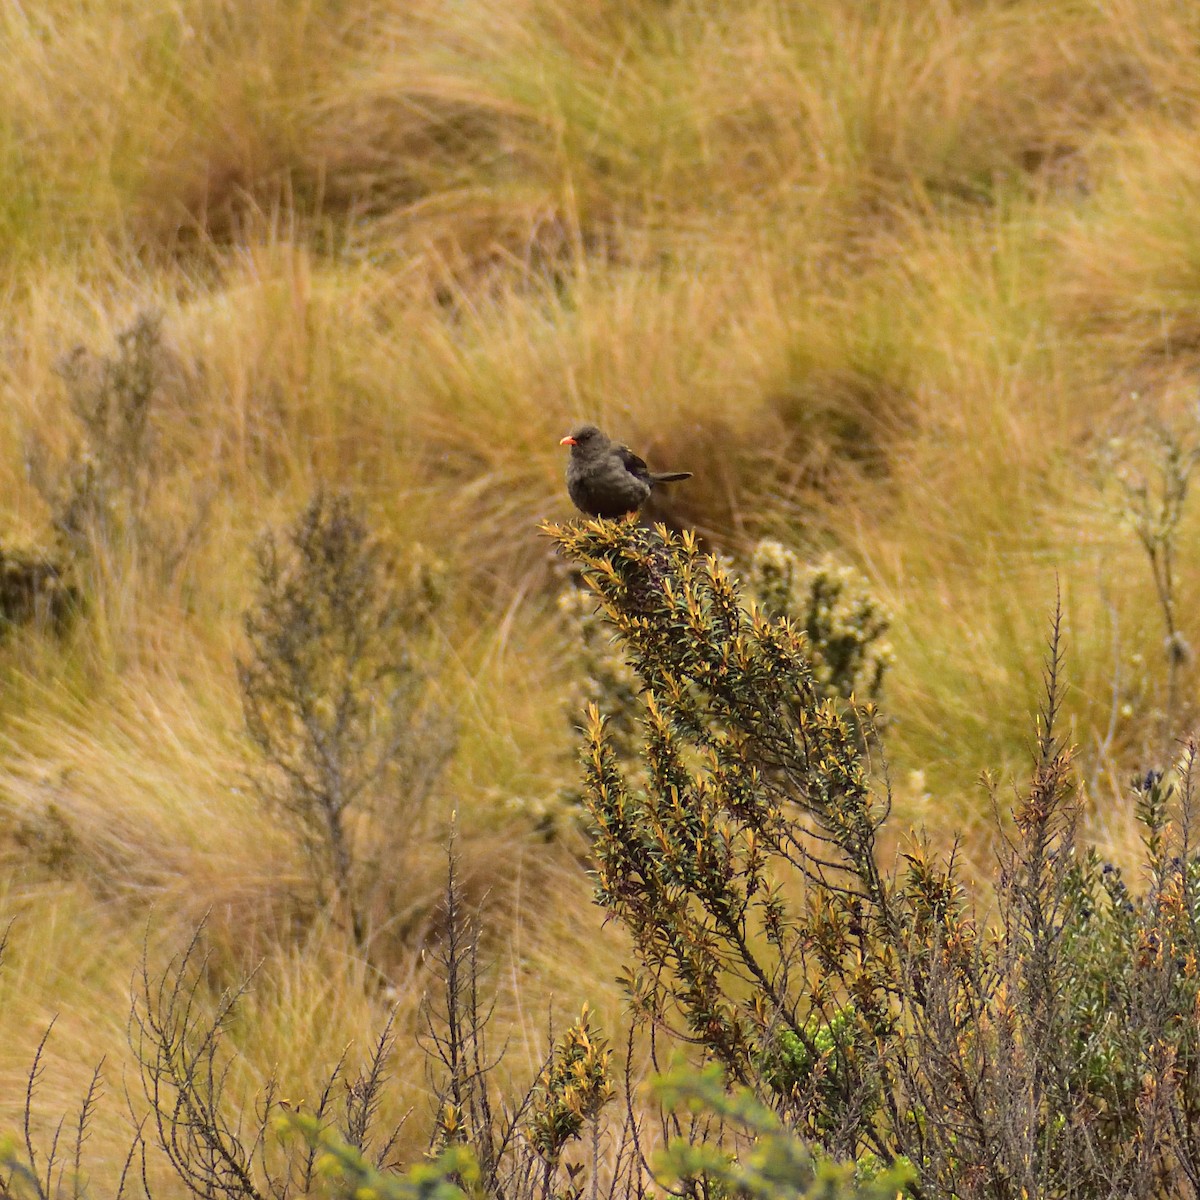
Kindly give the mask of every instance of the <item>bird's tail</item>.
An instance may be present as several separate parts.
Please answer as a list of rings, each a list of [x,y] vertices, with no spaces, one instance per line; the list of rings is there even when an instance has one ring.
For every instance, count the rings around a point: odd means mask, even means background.
[[[692,477],[692,472],[673,472],[671,473],[656,473],[651,475],[651,480],[654,484],[680,481],[688,479]]]

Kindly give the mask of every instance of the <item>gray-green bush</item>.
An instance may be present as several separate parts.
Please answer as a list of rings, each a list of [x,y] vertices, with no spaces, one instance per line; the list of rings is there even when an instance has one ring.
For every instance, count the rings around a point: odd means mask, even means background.
[[[246,727],[262,758],[254,780],[261,796],[292,823],[307,853],[319,899],[335,901],[360,948],[370,936],[369,901],[380,873],[380,845],[394,851],[383,831],[402,829],[410,836],[420,829],[423,812],[453,747],[452,724],[432,698],[429,635],[439,596],[436,569],[417,555],[404,567],[392,560],[346,496],[319,492],[282,537],[268,532],[257,548],[257,596],[244,618],[248,650],[237,666]]]

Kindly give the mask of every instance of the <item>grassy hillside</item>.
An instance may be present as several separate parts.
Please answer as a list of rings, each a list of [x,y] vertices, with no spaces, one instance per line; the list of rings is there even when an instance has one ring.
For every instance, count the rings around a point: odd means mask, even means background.
[[[419,1145],[426,1120],[423,1067],[410,1038],[454,811],[471,895],[489,894],[496,973],[515,1068],[533,1059],[549,1006],[567,1014],[584,998],[615,1025],[622,941],[593,908],[573,842],[548,842],[530,813],[574,776],[567,705],[580,657],[556,615],[557,578],[536,522],[569,517],[558,440],[576,419],[593,418],[663,466],[695,471],[663,514],[734,557],[769,535],[812,557],[829,550],[863,570],[894,615],[887,738],[900,830],[920,823],[990,865],[979,772],[1019,773],[1027,764],[1048,612],[1062,589],[1070,673],[1069,711],[1094,825],[1119,857],[1133,833],[1117,792],[1130,772],[1163,762],[1167,675],[1163,615],[1146,555],[1122,512],[1142,470],[1153,488],[1163,452],[1139,439],[1152,419],[1194,447],[1200,339],[1200,12],[1180,0],[735,0],[184,0],[171,6],[50,0],[0,7],[0,548],[67,560],[86,612],[67,636],[14,627],[0,646],[0,920],[14,921],[0,984],[0,1129],[19,1125],[26,1073],[46,1019],[60,1013],[36,1106],[48,1122],[73,1107],[102,1055],[111,1094],[91,1133],[96,1172],[120,1165],[128,982],[144,946],[157,962],[209,914],[215,989],[261,959],[260,980],[237,1031],[248,1092],[274,1069],[299,1093],[398,1005],[400,1036],[390,1101]],[[438,561],[445,597],[435,616],[436,696],[457,721],[457,749],[427,814],[397,814],[396,925],[380,979],[370,975],[341,930],[317,914],[296,839],[254,797],[236,675],[259,535],[292,520],[320,484],[350,492],[390,547]],[[61,532],[88,441],[77,403],[141,316],[161,320],[147,431],[123,469],[114,442],[97,471],[127,471],[139,495],[137,526],[72,556]],[[1175,531],[1177,621],[1195,639],[1197,517],[1185,506]],[[1173,734],[1186,727],[1196,680],[1190,658],[1179,666]]]

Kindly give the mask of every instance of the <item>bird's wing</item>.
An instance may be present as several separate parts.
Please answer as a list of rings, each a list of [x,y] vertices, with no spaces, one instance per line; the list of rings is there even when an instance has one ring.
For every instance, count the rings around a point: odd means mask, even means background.
[[[648,482],[650,474],[647,464],[643,459],[632,452],[626,445],[615,445],[615,450],[623,465],[628,472],[638,478]]]

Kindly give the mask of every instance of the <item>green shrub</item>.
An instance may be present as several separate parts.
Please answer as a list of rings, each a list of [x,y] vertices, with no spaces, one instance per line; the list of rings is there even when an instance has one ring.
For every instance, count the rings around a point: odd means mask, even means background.
[[[893,660],[892,646],[884,640],[892,616],[872,593],[867,579],[853,567],[839,563],[829,554],[810,564],[777,541],[763,540],[756,545],[742,586],[750,597],[772,618],[789,620],[805,634],[815,686],[822,697],[878,701],[885,675]]]
[[[852,567],[838,564],[830,555],[810,564],[776,540],[759,541],[740,575],[741,593],[748,607],[756,605],[770,618],[787,620],[803,634],[814,687],[819,696],[841,702],[878,700],[893,653],[885,638],[892,617],[872,593],[867,579]],[[573,584],[562,591],[558,601],[574,651],[576,672],[569,710],[571,724],[577,727],[581,713],[593,704],[606,720],[607,744],[631,779],[639,778],[644,754],[642,681],[589,589]],[[577,808],[584,798],[577,787],[569,787],[561,796],[570,808]]]
[[[1134,791],[1144,835],[1144,881],[1137,893],[1078,840],[1080,805],[1070,749],[1058,739],[1062,649],[1060,618],[1053,620],[1031,780],[1000,827],[994,914],[983,909],[987,893],[967,878],[954,851],[939,861],[918,839],[906,848],[896,869],[884,862],[876,840],[891,805],[867,769],[877,751],[872,713],[821,694],[805,637],[793,623],[744,604],[735,578],[691,539],[611,521],[549,528],[558,546],[591,587],[644,686],[645,765],[631,773],[608,739],[605,719],[592,708],[584,754],[585,798],[593,829],[597,901],[628,927],[635,957],[626,981],[637,1014],[705,1050],[735,1084],[753,1089],[788,1129],[833,1158],[914,1165],[921,1196],[1177,1196],[1200,1188],[1200,1056],[1195,1017],[1200,1001],[1200,900],[1195,854],[1196,744],[1189,742],[1171,780],[1151,772]]]
[[[702,1141],[675,1138],[657,1155],[657,1177],[669,1187],[685,1187],[692,1193],[744,1197],[748,1200],[894,1200],[907,1194],[915,1174],[910,1163],[901,1162],[884,1169],[876,1161],[865,1158],[858,1164],[840,1164],[813,1154],[800,1140],[781,1126],[775,1112],[758,1102],[748,1089],[729,1090],[720,1069],[713,1066],[702,1072],[678,1068],[653,1081],[653,1091],[670,1113],[684,1111],[718,1118],[735,1148]]]
[[[276,1131],[285,1138],[296,1136],[303,1139],[315,1154],[313,1177],[307,1195],[329,1197],[333,1200],[463,1200],[474,1194],[480,1177],[478,1166],[470,1150],[461,1145],[447,1146],[430,1162],[418,1164],[404,1171],[382,1171],[365,1157],[361,1150],[310,1115],[286,1112],[277,1119]]]

